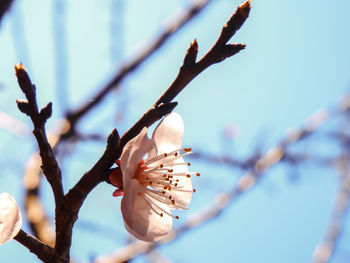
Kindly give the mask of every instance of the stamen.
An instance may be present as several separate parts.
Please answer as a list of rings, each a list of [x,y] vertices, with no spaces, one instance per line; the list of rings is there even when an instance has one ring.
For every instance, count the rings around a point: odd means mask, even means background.
[[[157,194],[157,193],[152,192],[148,192],[147,195],[148,195],[154,199],[169,206],[169,205],[173,205],[170,198],[168,198],[165,194],[165,196]],[[176,207],[174,208],[182,209],[182,207],[180,206]]]
[[[154,202],[153,202],[147,198],[146,197],[144,194],[143,196],[142,196],[148,206],[149,206],[152,211],[153,211],[158,215],[162,217],[163,217],[163,213],[161,213],[156,210],[152,207],[152,202],[154,205]]]
[[[180,148],[175,150],[171,152],[170,152],[155,156],[156,157],[151,158],[146,161],[145,161],[144,165],[146,165],[157,161],[161,159],[170,157],[174,155],[175,156],[177,156],[179,151],[184,150],[185,152],[185,148]],[[188,149],[187,147],[186,149]]]
[[[190,192],[194,192],[197,190],[193,189],[189,190],[181,189],[181,187],[178,187],[173,189],[175,191],[183,192],[187,192],[192,193]]]
[[[190,148],[184,148],[184,151],[187,152],[191,152],[193,150]]]
[[[171,215],[170,213],[166,211],[161,207],[151,200],[146,196],[144,196],[145,201],[147,198],[149,202],[150,202],[159,209],[166,214],[176,219],[178,219],[178,217],[176,216]]]

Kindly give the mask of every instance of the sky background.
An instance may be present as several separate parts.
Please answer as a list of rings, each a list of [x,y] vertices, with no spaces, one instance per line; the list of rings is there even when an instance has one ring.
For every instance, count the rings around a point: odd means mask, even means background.
[[[247,157],[258,148],[265,151],[280,141],[288,129],[299,126],[309,116],[319,109],[332,105],[348,92],[350,80],[350,37],[349,20],[350,2],[346,0],[285,0],[253,0],[250,17],[231,42],[247,43],[246,49],[235,56],[209,68],[188,85],[176,99],[179,103],[175,111],[182,115],[185,125],[184,144],[196,151],[212,154],[229,154],[236,157]],[[159,32],[168,16],[185,8],[191,1],[89,0],[62,1],[58,8],[55,0],[41,1],[15,0],[11,10],[0,23],[0,111],[20,121],[21,125],[19,135],[0,128],[1,157],[0,192],[9,192],[20,204],[23,198],[22,175],[27,160],[37,147],[30,132],[31,124],[28,118],[18,111],[15,100],[23,97],[17,85],[13,65],[22,61],[36,86],[40,105],[53,101],[53,116],[47,124],[49,131],[54,131],[67,108],[76,108],[109,80],[120,63],[131,57]],[[178,240],[158,250],[173,262],[310,262],[315,248],[324,236],[330,218],[333,198],[337,189],[337,175],[335,170],[307,166],[299,168],[299,179],[292,181],[289,175],[295,171],[283,165],[275,167],[264,177],[259,185],[230,206],[219,218],[186,234]],[[115,126],[122,135],[154,103],[175,78],[189,44],[196,38],[199,45],[199,57],[203,56],[215,42],[223,26],[241,1],[214,0],[203,12],[172,37],[160,50],[122,83],[121,89],[107,97],[101,106],[94,109],[80,125],[81,130],[87,133],[97,133],[106,137]],[[128,238],[120,213],[120,200],[112,198],[113,187],[101,183],[89,196],[81,211],[73,237],[72,256],[80,262],[87,262],[95,256],[109,253],[125,244]],[[193,183],[197,190],[189,211],[179,212],[180,218],[178,225],[184,222],[187,216],[202,209],[218,194],[232,188],[243,172],[201,161],[192,161],[192,169],[201,173],[201,178],[195,178]],[[69,158],[63,159],[64,186],[67,191],[99,157],[105,146],[104,142],[83,142],[71,147]],[[7,262],[39,262],[36,258],[14,240],[0,247],[0,257]],[[350,221],[347,217],[344,231],[331,263],[350,262]],[[53,219],[53,197],[45,182],[42,191],[46,209]],[[309,143],[297,147],[328,153],[336,150],[329,144],[322,145]],[[236,128],[237,134],[231,141],[223,136],[225,128]],[[133,262],[147,262],[143,255]]]

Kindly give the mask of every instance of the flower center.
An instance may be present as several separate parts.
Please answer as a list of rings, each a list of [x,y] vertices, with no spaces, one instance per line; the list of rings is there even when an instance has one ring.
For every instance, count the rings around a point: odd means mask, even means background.
[[[157,214],[162,217],[164,213],[174,218],[178,219],[178,216],[173,216],[162,208],[162,204],[166,205],[171,209],[186,209],[185,206],[178,202],[181,197],[181,194],[191,193],[196,191],[192,187],[188,189],[186,186],[192,184],[183,184],[194,174],[198,176],[201,174],[197,173],[189,172],[187,167],[191,164],[183,161],[182,157],[191,153],[191,148],[181,148],[171,152],[162,154],[146,160],[142,160],[139,164],[134,177],[143,187],[143,192],[138,193],[138,195],[143,197],[147,205]]]

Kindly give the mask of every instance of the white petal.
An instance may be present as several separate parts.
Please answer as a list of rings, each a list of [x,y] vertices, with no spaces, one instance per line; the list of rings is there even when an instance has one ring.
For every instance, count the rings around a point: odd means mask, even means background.
[[[145,126],[139,134],[127,143],[123,150],[120,161],[121,165],[121,169],[123,174],[123,178],[128,177],[133,178],[140,162],[145,154],[148,152],[154,147],[152,142],[147,136],[147,129]]]
[[[193,191],[192,184],[192,180],[186,176],[177,176],[175,174],[172,180],[179,180],[178,182],[178,186],[181,187],[178,191],[174,187],[170,192],[170,194],[173,198],[176,203],[184,207],[187,207],[191,201],[192,197],[192,189]],[[188,167],[185,165],[176,165],[172,167],[173,169],[173,173],[182,173],[187,174],[188,172]],[[176,163],[184,163],[184,162],[183,158],[179,158]]]
[[[164,117],[164,118],[158,125],[154,131],[153,136],[152,134],[152,139],[156,145],[159,154],[170,152],[177,149],[181,148],[182,142],[182,138],[184,130],[184,125],[183,121],[181,117],[178,113],[172,112]]]
[[[20,229],[22,223],[22,219],[20,211],[15,200],[12,196],[7,193],[2,193],[0,196],[0,244],[3,244],[12,239],[16,236]]]
[[[124,189],[125,193],[121,204],[121,208],[124,221],[127,230],[138,239],[149,242],[158,240],[167,234],[171,230],[172,224],[172,218],[165,213],[164,212],[162,217],[151,209],[149,204],[151,204],[154,209],[161,212],[155,205],[151,203],[146,201],[143,195],[144,188],[139,184],[137,180],[131,180],[128,185],[128,189]],[[170,209],[165,205],[153,199],[152,201],[162,208],[166,212],[170,213]],[[139,192],[142,195],[138,195]]]

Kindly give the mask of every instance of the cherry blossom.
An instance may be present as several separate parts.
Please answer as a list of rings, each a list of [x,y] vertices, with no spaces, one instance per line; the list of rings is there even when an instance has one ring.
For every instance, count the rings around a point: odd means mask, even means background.
[[[20,211],[14,198],[10,194],[6,193],[2,193],[0,196],[0,244],[3,244],[12,239],[16,236],[20,229],[22,223],[22,219]]]
[[[128,231],[137,238],[144,241],[155,241],[160,239],[166,235],[172,228],[173,218],[178,219],[178,216],[171,215],[171,210],[178,209],[186,209],[192,198],[192,194],[196,190],[192,188],[191,175],[200,175],[197,173],[189,172],[188,167],[191,164],[184,161],[183,157],[191,152],[191,148],[182,148],[182,138],[184,130],[184,125],[181,116],[176,113],[171,113],[166,116],[163,119],[155,129],[150,140],[147,136],[147,128],[145,128],[134,138],[128,142],[123,151],[119,164],[121,169],[122,177],[122,188],[120,187],[121,183],[115,175],[110,177],[112,183],[121,188],[115,191],[114,196],[124,195],[121,204],[121,208],[125,226]]]

